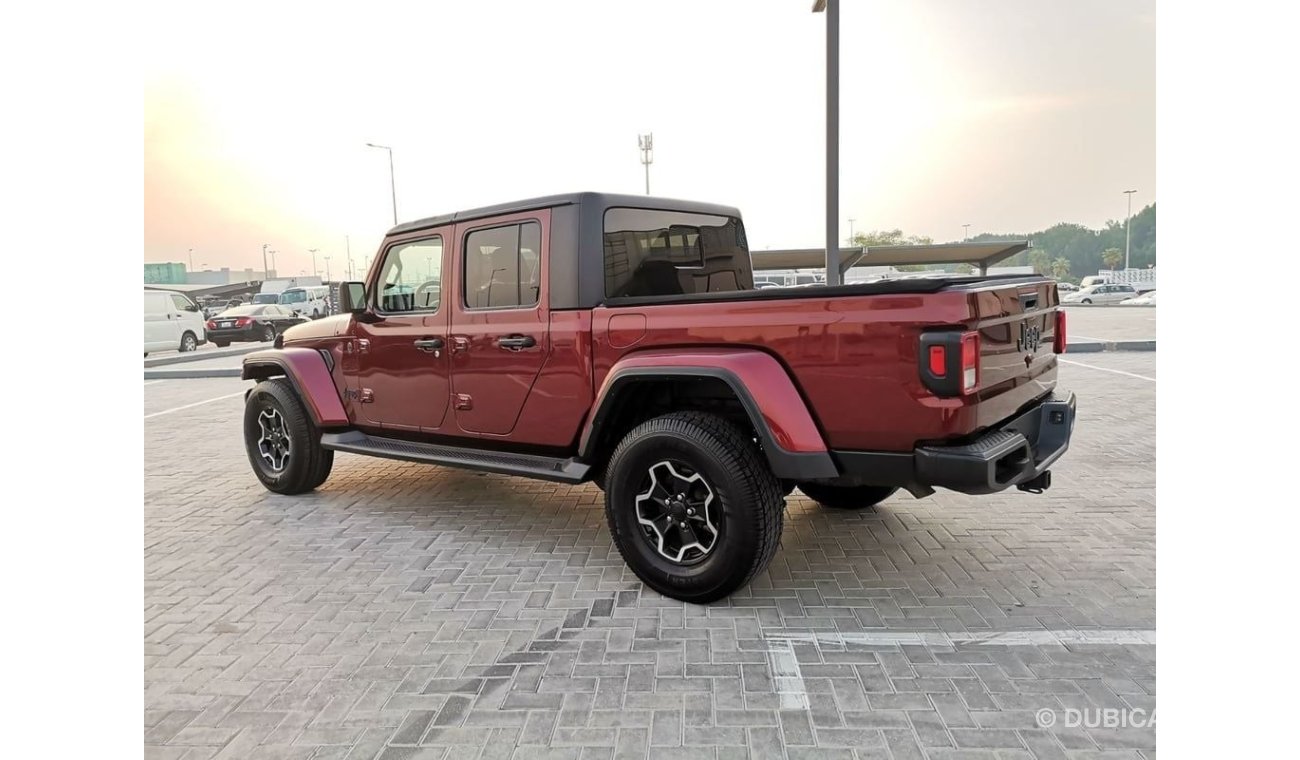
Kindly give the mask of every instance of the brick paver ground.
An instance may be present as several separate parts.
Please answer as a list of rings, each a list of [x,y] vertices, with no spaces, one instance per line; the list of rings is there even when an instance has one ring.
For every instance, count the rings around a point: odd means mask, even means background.
[[[145,386],[145,428],[144,739],[148,758],[689,758],[1154,757],[1155,729],[1066,727],[1068,709],[1117,708],[1128,716],[1155,708],[1155,383],[1098,367],[1154,378],[1155,355],[1093,354],[1063,367],[1063,383],[1081,396],[1074,446],[1054,472],[1055,485],[1046,495],[1006,494],[977,498],[942,491],[924,501],[896,495],[875,510],[856,513],[822,509],[796,492],[789,500],[783,544],[767,573],[727,601],[706,607],[686,605],[643,589],[610,545],[599,491],[339,454],[331,479],[314,495],[284,498],[264,491],[249,470],[240,439],[238,396],[168,411],[244,389],[237,380],[173,380]],[[1043,728],[1042,709],[1058,720]]]

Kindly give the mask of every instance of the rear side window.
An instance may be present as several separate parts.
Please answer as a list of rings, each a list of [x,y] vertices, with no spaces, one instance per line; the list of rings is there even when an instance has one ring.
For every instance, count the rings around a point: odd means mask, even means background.
[[[610,208],[604,218],[605,297],[676,295],[753,289],[752,271],[743,226],[739,219],[724,216],[629,208]]]
[[[538,222],[527,222],[473,231],[466,236],[464,255],[464,272],[465,304],[467,308],[502,308],[535,306],[539,302],[540,273],[541,228]]]

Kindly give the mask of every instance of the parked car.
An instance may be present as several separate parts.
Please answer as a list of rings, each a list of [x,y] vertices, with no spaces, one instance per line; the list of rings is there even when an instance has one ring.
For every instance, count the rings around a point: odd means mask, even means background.
[[[1068,282],[1058,282],[1057,285],[1058,291],[1063,293],[1076,292],[1081,289],[1079,286]]]
[[[1094,284],[1062,297],[1060,302],[1068,304],[1117,304],[1125,300],[1136,296],[1136,292],[1132,286],[1119,284]]]
[[[279,304],[289,309],[295,313],[315,319],[325,316],[329,313],[328,304],[329,290],[327,286],[290,287],[279,294]]]
[[[955,275],[791,290],[755,288],[741,213],[733,207],[639,196],[580,193],[518,202],[404,223],[390,230],[368,281],[340,284],[340,315],[288,328],[279,347],[245,356],[242,377],[257,382],[247,395],[242,427],[250,468],[268,490],[285,495],[309,492],[327,480],[337,451],[601,487],[611,538],[627,564],[644,583],[668,597],[699,603],[720,599],[749,582],[779,551],[786,496],[796,488],[828,508],[862,509],[881,502],[901,488],[922,499],[942,487],[977,496],[1012,488],[1039,494],[1051,485],[1050,468],[1067,450],[1076,414],[1073,393],[1056,394],[1057,357],[1066,347],[1065,323],[1053,281],[1040,276],[990,277]]]
[[[1120,305],[1147,306],[1156,306],[1156,291],[1150,291],[1129,299],[1122,301]]]
[[[177,350],[183,352],[194,351],[207,340],[202,313],[197,305],[183,294],[169,291],[144,290],[144,357],[152,351]]]
[[[208,321],[206,325],[209,339],[218,347],[227,347],[233,342],[273,341],[276,336],[291,326],[309,321],[305,318],[294,314],[289,310],[276,304],[251,304],[225,310]]]

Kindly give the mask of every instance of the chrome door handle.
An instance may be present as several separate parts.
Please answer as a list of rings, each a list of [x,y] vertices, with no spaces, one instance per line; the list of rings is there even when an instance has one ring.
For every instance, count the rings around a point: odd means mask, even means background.
[[[537,341],[531,336],[514,335],[514,336],[501,337],[497,339],[496,344],[501,348],[508,350],[518,350],[535,346]]]
[[[422,339],[416,340],[412,343],[416,348],[424,352],[437,354],[444,346],[444,341],[440,338],[433,338],[429,339]]]

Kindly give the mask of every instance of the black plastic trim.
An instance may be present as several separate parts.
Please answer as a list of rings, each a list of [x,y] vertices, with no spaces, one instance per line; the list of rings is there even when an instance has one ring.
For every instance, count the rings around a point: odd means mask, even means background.
[[[767,288],[757,290],[702,293],[656,296],[616,297],[603,299],[603,305],[609,307],[664,305],[682,303],[756,301],[893,294],[928,294],[947,289],[955,289],[984,284],[1005,279],[1024,279],[1025,275],[968,276],[954,275],[949,277],[937,277],[885,280],[866,283],[856,283],[834,286],[823,285],[799,287]]]
[[[833,451],[833,456],[846,475],[873,485],[896,486],[918,491],[939,487],[975,495],[995,493],[1015,485],[1050,483],[1050,479],[1041,477],[1067,451],[1074,426],[1077,403],[1074,393],[1067,393],[1064,397],[1046,396],[1030,408],[966,442],[949,445],[930,445],[918,447],[911,452]]]
[[[373,436],[357,430],[350,430],[343,432],[322,434],[321,445],[327,449],[378,457],[431,464],[573,484],[582,483],[589,479],[590,466],[576,460],[469,448],[461,446],[449,446]]]
[[[919,338],[919,346],[917,359],[919,376],[923,385],[938,397],[957,397],[962,395],[963,378],[962,361],[962,331],[946,330],[940,331],[923,332]],[[931,347],[940,346],[945,349],[945,373],[941,376],[934,375],[929,365],[929,354]]]
[[[723,368],[707,367],[685,367],[668,365],[663,367],[640,367],[618,370],[611,380],[601,405],[592,416],[581,437],[578,460],[589,462],[595,458],[594,446],[602,426],[616,407],[620,393],[625,386],[645,379],[704,378],[718,379],[728,384],[740,401],[759,436],[764,453],[773,472],[779,479],[804,480],[832,478],[839,476],[839,470],[829,452],[791,452],[780,447],[768,427],[760,408],[739,377],[734,373]]]

